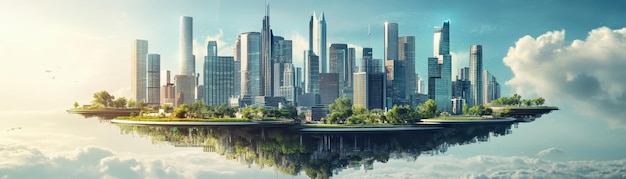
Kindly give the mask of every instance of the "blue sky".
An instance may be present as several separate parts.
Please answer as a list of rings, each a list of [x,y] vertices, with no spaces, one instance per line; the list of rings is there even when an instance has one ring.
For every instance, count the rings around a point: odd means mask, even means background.
[[[626,27],[625,13],[626,0],[593,2],[580,0],[566,1],[441,1],[332,1],[328,0],[310,1],[269,1],[271,6],[271,24],[274,34],[293,40],[295,66],[302,66],[302,51],[307,47],[308,21],[313,11],[325,11],[328,28],[328,43],[346,43],[358,48],[369,46],[374,47],[374,58],[383,58],[383,22],[398,22],[400,36],[416,36],[416,71],[420,74],[426,73],[426,58],[432,54],[433,28],[446,20],[451,21],[451,51],[453,55],[454,73],[459,67],[467,66],[469,46],[473,44],[483,44],[484,66],[501,82],[503,94],[508,95],[517,92],[530,97],[544,95],[552,105],[573,105],[570,100],[583,93],[588,81],[574,82],[571,88],[580,90],[558,94],[565,87],[558,82],[567,82],[579,76],[592,76],[600,87],[593,92],[598,94],[589,98],[600,104],[619,107],[626,106],[620,100],[625,98],[624,82],[602,76],[620,76],[621,70],[598,70],[604,67],[624,68],[624,56],[605,57],[598,55],[570,60],[550,61],[546,66],[555,67],[539,72],[526,68],[550,58],[561,59],[567,58],[543,53],[541,43],[526,43],[532,46],[517,47],[525,36],[529,42],[542,35],[558,32],[552,51],[571,49],[569,45],[576,40],[587,42],[594,29],[606,27],[608,31],[598,31],[596,37],[604,37],[609,33]],[[2,61],[0,80],[10,85],[3,87],[10,92],[0,94],[0,98],[15,101],[10,105],[4,103],[0,106],[3,110],[62,109],[72,104],[75,99],[80,103],[88,103],[94,91],[107,90],[118,96],[130,96],[130,56],[131,42],[135,39],[149,40],[149,52],[161,54],[162,69],[178,73],[178,20],[181,15],[194,17],[194,52],[197,57],[197,67],[201,66],[207,40],[217,40],[220,55],[231,55],[233,42],[240,32],[260,31],[265,1],[191,1],[140,0],[130,1],[85,1],[75,0],[53,1],[36,0],[32,1],[4,1],[0,2],[0,20],[5,24],[0,27],[0,53]],[[532,74],[549,75],[567,68],[576,69],[580,65],[594,70],[565,71],[554,79],[534,81],[545,77]],[[612,35],[617,50],[607,47],[603,54],[618,53],[624,37]],[[367,34],[368,24],[372,32],[370,46]],[[580,48],[578,53],[594,54]],[[522,56],[531,53],[533,48],[535,56]],[[510,53],[509,49],[517,49],[516,53]],[[592,43],[586,43],[590,46],[598,46]],[[504,59],[510,59],[507,65]],[[591,64],[584,63],[596,60]]]

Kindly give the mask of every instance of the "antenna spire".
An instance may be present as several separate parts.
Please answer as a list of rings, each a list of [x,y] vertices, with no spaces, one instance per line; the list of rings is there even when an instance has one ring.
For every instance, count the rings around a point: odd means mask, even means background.
[[[371,46],[371,24],[368,24],[368,46],[372,47]]]

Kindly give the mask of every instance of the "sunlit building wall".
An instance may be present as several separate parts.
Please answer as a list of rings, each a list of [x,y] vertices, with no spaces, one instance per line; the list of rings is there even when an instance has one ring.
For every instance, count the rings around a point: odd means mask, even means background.
[[[145,102],[146,96],[146,86],[147,88],[146,79],[147,81],[146,72],[146,68],[148,49],[148,41],[138,39],[133,41],[132,47],[131,60],[131,91],[132,95],[131,99],[138,101],[144,100]]]
[[[147,97],[146,103],[149,105],[159,105],[160,103],[160,55],[158,54],[148,54],[147,80]]]

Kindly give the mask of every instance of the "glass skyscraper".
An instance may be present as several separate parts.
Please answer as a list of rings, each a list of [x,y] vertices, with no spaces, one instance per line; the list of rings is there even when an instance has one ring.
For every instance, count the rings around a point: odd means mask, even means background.
[[[131,62],[131,91],[132,95],[131,99],[138,101],[144,100],[145,102],[146,96],[146,86],[147,88],[146,79],[146,65],[147,59],[146,61],[148,50],[148,41],[138,39],[133,41],[132,47]]]
[[[442,112],[452,112],[452,101],[451,66],[451,56],[449,53],[450,46],[449,33],[449,22],[444,22],[442,27],[435,27],[434,38],[434,57],[428,58],[428,70],[429,74],[428,85],[428,97],[436,101],[438,109]]]
[[[147,78],[147,97],[146,103],[149,105],[159,105],[160,103],[160,55],[158,54],[148,54]]]
[[[239,52],[236,57],[238,58],[237,61],[239,61],[241,66],[241,77],[240,81],[241,87],[241,95],[261,96],[261,77],[261,34],[258,32],[247,32],[239,35],[237,39],[236,46],[236,51]]]
[[[320,73],[327,73],[328,64],[327,60],[327,56],[326,49],[327,51],[326,32],[326,24],[324,12],[321,13],[321,17],[318,18],[314,11],[309,23],[309,50],[319,57],[320,64],[319,69]]]
[[[349,59],[348,48],[347,44],[340,44],[332,43],[329,49],[329,73],[338,73],[339,85],[339,90],[342,91],[344,87],[350,86],[348,77],[350,76],[349,73],[352,70],[348,70],[350,64],[348,60]]]
[[[234,88],[234,80],[235,72],[234,61],[233,57],[218,56],[217,51],[217,41],[209,41],[207,47],[207,55],[204,62],[204,75],[205,97],[205,104],[212,106],[216,106],[229,103],[229,99],[232,94],[233,96]]]
[[[473,45],[470,47],[469,62],[469,79],[471,87],[471,99],[469,103],[469,107],[483,104],[483,74],[482,51],[482,45]]]

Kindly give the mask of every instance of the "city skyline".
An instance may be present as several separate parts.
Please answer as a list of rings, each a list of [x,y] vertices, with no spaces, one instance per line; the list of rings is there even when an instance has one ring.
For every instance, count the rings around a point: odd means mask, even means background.
[[[502,96],[519,93],[525,96],[537,96],[552,97],[554,103],[569,105],[573,108],[590,97],[577,99],[575,103],[558,100],[571,95],[582,96],[580,92],[592,92],[604,97],[597,103],[620,106],[618,92],[609,92],[608,86],[624,86],[611,77],[624,75],[595,75],[605,73],[620,74],[620,71],[604,69],[600,72],[582,70],[576,65],[589,61],[573,57],[567,63],[560,60],[548,61],[543,65],[566,67],[572,70],[561,70],[552,78],[532,78],[547,71],[542,68],[529,69],[520,65],[533,66],[534,58],[541,59],[545,53],[539,53],[535,56],[521,56],[533,48],[517,47],[523,45],[538,46],[546,38],[553,38],[564,47],[570,47],[573,41],[581,41],[585,44],[594,44],[601,41],[591,38],[606,34],[609,40],[619,37],[612,35],[626,25],[621,19],[626,13],[619,8],[624,6],[624,2],[598,3],[593,4],[577,1],[521,2],[494,1],[486,3],[477,3],[448,1],[419,1],[386,3],[375,1],[357,3],[353,1],[327,2],[310,2],[272,1],[272,28],[275,33],[293,41],[293,51],[297,54],[307,49],[308,22],[312,11],[324,11],[328,26],[327,43],[346,43],[356,50],[356,67],[360,62],[361,47],[373,47],[375,59],[383,59],[384,22],[397,22],[401,28],[399,34],[415,36],[416,72],[426,78],[427,64],[425,60],[432,52],[432,28],[448,19],[454,25],[450,33],[453,40],[451,46],[453,77],[459,67],[468,66],[469,49],[470,44],[482,44],[484,49],[483,56],[484,68],[497,77],[501,84]],[[110,69],[130,69],[129,57],[130,41],[134,39],[144,39],[150,42],[149,53],[161,53],[161,71],[170,70],[173,75],[178,74],[178,17],[183,16],[194,17],[193,51],[196,56],[196,66],[200,66],[206,41],[215,40],[221,48],[219,53],[229,57],[232,53],[236,36],[242,32],[258,31],[265,10],[263,2],[246,2],[251,6],[239,6],[243,1],[188,1],[180,3],[168,2],[159,3],[149,6],[143,2],[128,3],[124,1],[55,3],[43,1],[28,2],[13,1],[5,7],[14,7],[2,12],[2,20],[8,24],[4,28],[2,49],[6,50],[5,59],[20,59],[1,69],[8,74],[22,74],[27,68],[36,71],[17,80],[2,76],[3,80],[14,84],[6,88],[10,91],[18,91],[22,88],[38,88],[44,85],[48,90],[30,94],[31,98],[25,98],[19,95],[4,95],[5,100],[17,101],[15,105],[2,106],[8,110],[33,109],[31,104],[42,98],[51,99],[46,104],[60,108],[71,98],[87,104],[92,93],[104,89],[112,92],[115,96],[130,97],[129,73]],[[570,86],[566,92],[556,93],[561,86],[569,84],[559,80],[568,73],[571,77],[590,75],[602,84],[601,88],[593,91],[575,90],[588,85]],[[613,59],[585,65],[589,69],[601,69],[610,62],[612,67],[620,67],[621,62]],[[294,66],[302,68],[303,56],[294,55]],[[610,46],[603,53],[615,53]],[[607,114],[614,109],[599,109]],[[351,11],[345,11],[345,7],[356,7]],[[93,80],[103,76],[110,80]],[[554,84],[538,88],[537,84]],[[511,59],[530,59],[530,61],[516,61]],[[606,57],[594,56],[590,59],[601,59]],[[598,113],[590,110],[581,110],[593,114]],[[28,49],[37,49],[38,53],[33,53]],[[48,69],[54,73],[42,73]],[[372,31],[369,36],[368,25]],[[561,6],[567,2],[568,7]]]

